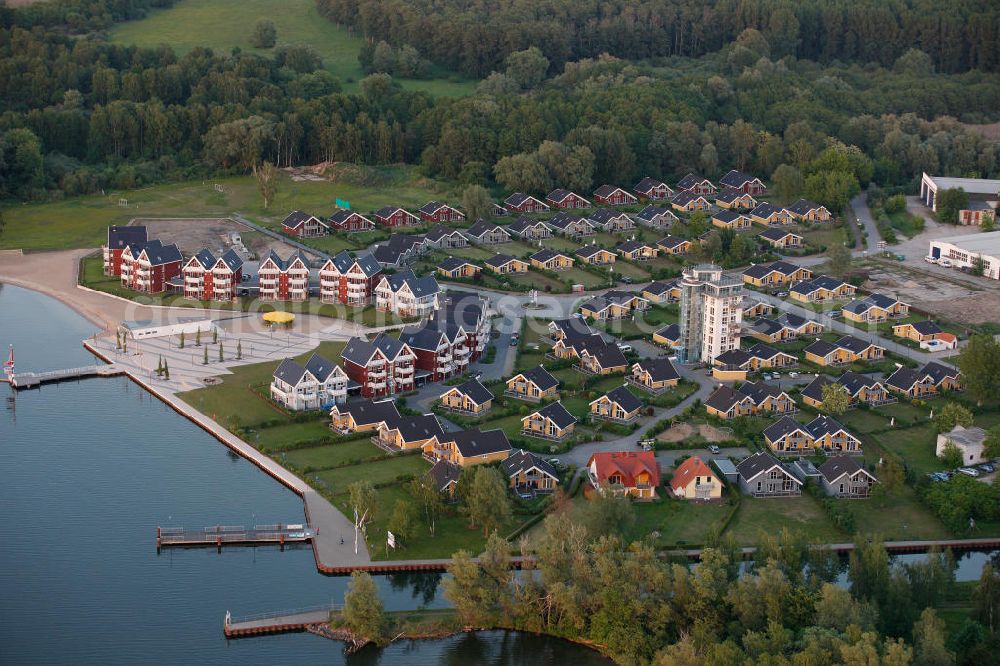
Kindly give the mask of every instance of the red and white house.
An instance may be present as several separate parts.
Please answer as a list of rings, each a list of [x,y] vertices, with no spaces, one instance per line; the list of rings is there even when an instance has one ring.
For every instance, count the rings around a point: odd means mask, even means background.
[[[431,201],[419,209],[420,219],[426,222],[433,222],[437,223],[444,222],[460,222],[465,220],[465,216],[457,209],[446,204],[436,201]]]
[[[696,195],[705,196],[714,196],[717,189],[715,185],[708,179],[695,174],[689,173],[678,182],[675,189],[679,192],[686,191]]]
[[[319,270],[320,294],[321,301],[331,303],[339,303],[352,306],[365,306],[372,302],[375,287],[381,275],[381,266],[370,253],[355,257],[345,250],[325,262]]]
[[[409,346],[415,354],[419,380],[437,381],[460,375],[466,371],[470,363],[478,359],[489,340],[490,330],[490,321],[485,315],[485,304],[477,295],[467,294],[435,311],[427,321],[417,326],[404,328],[400,335],[399,340]]]
[[[636,204],[638,200],[636,196],[619,187],[610,185],[603,185],[593,192],[595,201],[601,204],[614,206],[623,205],[632,205]]]
[[[508,210],[521,213],[526,213],[545,212],[550,209],[548,205],[536,198],[525,193],[520,192],[516,192],[508,196],[504,201],[504,205]]]
[[[183,258],[175,244],[163,245],[158,239],[142,244],[131,244],[122,252],[120,262],[120,274],[122,287],[141,292],[156,293],[165,291],[168,281],[179,276],[182,268]]]
[[[429,314],[438,306],[441,289],[433,276],[417,277],[411,269],[392,274],[380,276],[374,291],[376,309],[395,313],[404,317],[421,317]]]
[[[334,212],[328,220],[329,227],[338,231],[342,231],[350,233],[356,232],[371,231],[374,227],[374,222],[361,214],[350,210],[342,209]]]
[[[737,170],[731,170],[720,179],[720,183],[723,187],[732,188],[753,196],[757,196],[766,193],[766,187],[760,179]]]
[[[420,225],[420,219],[415,215],[402,208],[394,206],[385,206],[374,212],[375,222],[380,226],[393,228]]]
[[[652,201],[669,199],[674,195],[674,191],[664,183],[650,177],[645,177],[634,186],[633,190],[642,198]]]
[[[107,243],[103,247],[103,271],[105,276],[121,276],[121,259],[123,251],[131,244],[144,244],[148,241],[146,226],[112,226],[108,227]]]
[[[555,189],[547,195],[546,200],[552,208],[563,209],[567,209],[588,208],[592,206],[590,202],[581,196],[567,189]]]
[[[342,353],[342,358],[344,370],[349,378],[360,385],[360,392],[363,397],[380,397],[410,391],[415,388],[415,366],[416,356],[413,351],[407,344],[380,332],[373,341],[369,342],[363,338],[355,337],[349,340]]]
[[[299,210],[290,213],[282,222],[282,231],[287,235],[302,238],[316,237],[326,235],[330,232],[326,224],[314,216]]]
[[[305,255],[297,249],[287,260],[282,260],[272,249],[259,266],[258,274],[260,289],[259,295],[262,300],[298,301],[309,299],[309,268]]]
[[[182,273],[184,294],[185,298],[197,300],[233,301],[236,296],[236,287],[241,281],[243,260],[234,250],[230,249],[220,257],[216,257],[208,249],[202,249],[184,265]]]

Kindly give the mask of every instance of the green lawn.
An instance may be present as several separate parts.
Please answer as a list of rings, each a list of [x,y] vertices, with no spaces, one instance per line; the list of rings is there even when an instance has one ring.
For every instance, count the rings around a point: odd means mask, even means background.
[[[724,503],[701,503],[672,499],[664,499],[656,502],[634,504],[636,523],[625,536],[628,541],[643,539],[654,531],[659,533],[656,543],[658,547],[687,546],[703,544],[707,535],[713,530],[719,528],[722,522],[732,509],[730,505]],[[670,491],[666,488],[660,488],[657,492],[663,496]]]
[[[439,516],[435,524],[435,533],[432,537],[423,516],[419,516],[413,537],[402,541],[399,550],[386,552],[385,542],[388,524],[395,502],[400,499],[413,505],[414,500],[402,485],[397,484],[378,489],[378,510],[373,521],[366,528],[370,554],[374,560],[395,559],[425,559],[448,558],[457,550],[464,549],[477,555],[483,551],[485,544],[485,537],[481,528],[470,529],[467,519],[458,514],[456,505],[449,505],[444,514]],[[352,515],[346,496],[338,496],[333,504],[346,515]],[[499,534],[508,535],[517,524],[516,520],[500,527]]]
[[[850,430],[860,433],[868,433],[874,430],[878,430],[889,426],[889,419],[881,415],[882,408],[877,408],[870,410],[860,409],[854,408],[835,418]]]
[[[610,285],[610,281],[608,276],[599,275],[580,268],[575,267],[559,273],[571,284],[583,284],[585,289],[592,289],[606,287]]]
[[[255,427],[262,423],[279,419],[288,420],[285,414],[250,388],[270,383],[278,361],[268,361],[231,368],[232,374],[223,375],[219,384],[189,391],[179,394],[181,399],[228,428],[239,427]],[[347,342],[341,341],[324,341],[316,348],[316,352],[331,360],[339,358]],[[312,351],[295,358],[300,361],[306,360]],[[279,448],[283,441],[273,441],[272,445]],[[191,340],[187,342],[192,350],[197,349]]]
[[[327,469],[380,455],[387,455],[366,439],[301,449],[284,452],[277,456],[278,462],[287,462],[301,469]]]
[[[245,51],[270,56],[274,49],[257,49],[251,46],[250,37],[257,19],[271,19],[277,27],[277,45],[304,45],[312,47],[322,58],[325,68],[341,80],[347,90],[352,90],[364,75],[358,61],[358,54],[363,41],[362,37],[323,18],[317,11],[313,0],[181,0],[171,8],[153,12],[145,19],[116,24],[109,30],[112,41],[123,44],[151,47],[166,43],[182,56],[196,47],[208,47],[223,53],[237,47]],[[423,90],[433,95],[460,96],[472,93],[476,82],[438,71],[438,78],[426,80],[401,80],[403,87],[412,90]]]
[[[315,442],[319,440],[329,441],[334,439],[334,433],[330,430],[328,420],[324,418],[317,418],[317,420],[300,423],[292,423],[264,428],[246,434],[246,438],[260,448],[267,451],[277,451],[293,447],[303,442]]]
[[[758,540],[762,531],[773,536],[786,526],[790,531],[799,533],[811,541],[815,540],[825,543],[835,543],[849,540],[850,536],[845,534],[832,524],[816,501],[807,494],[797,497],[762,498],[743,497],[740,507],[725,533],[733,536],[740,545],[754,545]]]
[[[108,225],[125,224],[135,217],[229,217],[234,210],[263,225],[278,228],[282,219],[290,210],[301,209],[323,216],[332,213],[334,198],[350,200],[354,209],[369,211],[391,203],[415,209],[432,199],[459,200],[451,187],[421,176],[411,167],[365,167],[353,165],[337,165],[329,174],[330,180],[296,182],[282,175],[274,201],[268,209],[264,209],[252,176],[242,176],[156,185],[136,190],[118,191],[72,198],[57,202],[12,206],[4,211],[6,226],[0,240],[0,249],[54,250],[89,247],[96,248],[106,241]],[[363,238],[343,235],[338,237],[361,243]],[[119,208],[118,199],[128,200],[128,208]],[[212,186],[217,183],[223,186],[224,192],[217,192]],[[334,241],[320,238],[316,246]]]
[[[309,476],[314,485],[335,495],[346,493],[349,485],[358,480],[366,480],[376,485],[394,482],[399,476],[406,475],[418,476],[430,469],[430,464],[419,455],[411,454],[409,455],[399,455],[376,461],[321,471]],[[378,449],[369,444],[374,456]]]
[[[875,435],[868,436],[870,440],[901,457],[907,466],[919,475],[943,469],[943,465],[935,457],[936,432],[930,424],[920,426],[889,431]]]
[[[895,496],[886,497],[884,503],[876,498],[865,500],[837,500],[846,502],[855,517],[855,533],[862,535],[878,535],[884,540],[919,540],[948,539],[953,537],[946,527],[929,511],[920,503],[911,487],[903,486]]]
[[[833,228],[832,224],[824,224],[820,225],[814,225],[808,228],[800,226],[791,228],[790,230],[803,236],[804,240],[806,244],[815,248],[822,246],[829,247],[836,243],[843,243],[847,238],[847,227]]]

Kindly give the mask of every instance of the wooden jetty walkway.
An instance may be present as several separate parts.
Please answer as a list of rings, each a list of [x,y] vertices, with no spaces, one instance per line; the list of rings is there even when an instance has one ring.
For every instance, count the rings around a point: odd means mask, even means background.
[[[311,626],[325,624],[329,621],[331,613],[342,610],[342,606],[332,604],[320,606],[240,617],[232,617],[228,610],[225,616],[223,628],[225,636],[229,638],[267,634],[304,631]]]
[[[221,525],[206,527],[199,530],[180,527],[157,527],[156,545],[158,550],[165,547],[200,547],[211,546],[220,548],[224,545],[270,545],[277,544],[283,546],[287,543],[302,543],[311,541],[318,531],[304,524],[257,525],[250,529],[243,526],[225,526]]]
[[[95,377],[104,377],[125,374],[124,370],[114,364],[107,365],[101,364],[44,372],[21,372],[12,374],[9,380],[10,385],[16,390],[35,388],[45,383],[49,383]]]

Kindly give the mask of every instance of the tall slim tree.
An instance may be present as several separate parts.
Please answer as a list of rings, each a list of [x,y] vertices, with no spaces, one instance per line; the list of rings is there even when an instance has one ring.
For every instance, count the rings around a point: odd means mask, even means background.
[[[203,347],[203,359],[202,364],[207,366],[208,362],[208,347],[207,345]]]
[[[377,587],[369,573],[360,571],[353,571],[345,593],[342,615],[345,624],[356,634],[368,640],[376,640],[381,636],[384,623],[384,615],[383,606],[379,596]]]
[[[462,205],[468,220],[473,221],[482,218],[487,218],[491,212],[493,202],[487,190],[480,185],[473,184],[466,187],[463,192],[462,199]]]
[[[274,164],[266,160],[261,166],[253,165],[253,173],[258,190],[263,200],[263,206],[266,210],[272,201],[276,193],[278,184],[278,171]]]
[[[961,370],[964,384],[968,393],[980,403],[1000,399],[1000,383],[996,379],[1000,374],[1000,344],[991,335],[970,335],[970,339],[960,352],[957,361],[957,366]]]

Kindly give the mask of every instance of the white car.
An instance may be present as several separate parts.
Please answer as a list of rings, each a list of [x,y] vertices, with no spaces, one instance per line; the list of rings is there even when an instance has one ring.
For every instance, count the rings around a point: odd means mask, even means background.
[[[940,259],[937,264],[943,267],[948,268],[952,267],[952,266],[951,262],[947,259]]]
[[[619,349],[623,352],[632,352],[633,350],[632,346],[627,344],[622,343],[618,343],[617,345]]]
[[[938,259],[932,256],[925,256],[924,259],[927,263],[933,264],[937,264],[938,263]]]
[[[980,472],[977,469],[969,467],[963,467],[957,471],[961,473],[971,477],[976,477],[980,476]]]

